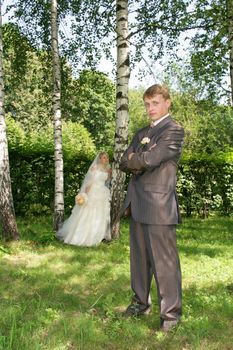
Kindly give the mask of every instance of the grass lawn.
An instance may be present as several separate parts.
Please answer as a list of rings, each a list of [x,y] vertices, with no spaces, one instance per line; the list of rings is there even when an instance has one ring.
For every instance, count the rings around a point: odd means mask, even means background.
[[[128,221],[122,223],[120,239],[109,244],[103,243],[97,247],[87,248],[64,245],[53,238],[50,219],[42,217],[39,218],[19,219],[18,224],[21,235],[21,241],[6,243],[0,242],[0,297],[0,350],[37,350],[41,349],[66,350],[90,350],[168,350],[172,349],[189,350],[206,350],[233,349],[233,218],[212,218],[203,221],[196,219],[184,220],[183,225],[178,227],[178,246],[180,254],[183,277],[183,314],[182,321],[176,330],[166,335],[159,331],[159,318],[154,281],[152,287],[153,311],[151,315],[137,319],[126,319],[122,315],[131,298],[129,267],[129,252]]]

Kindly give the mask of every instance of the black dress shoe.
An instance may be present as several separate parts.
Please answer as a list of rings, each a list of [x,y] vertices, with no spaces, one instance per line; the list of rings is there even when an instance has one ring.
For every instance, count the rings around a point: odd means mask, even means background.
[[[163,320],[163,322],[161,322],[161,330],[166,333],[174,329],[178,324],[178,320]]]
[[[147,315],[151,312],[151,307],[150,305],[146,306],[142,304],[138,303],[131,303],[127,308],[124,314],[124,315],[128,317],[133,316],[138,317],[136,316]]]

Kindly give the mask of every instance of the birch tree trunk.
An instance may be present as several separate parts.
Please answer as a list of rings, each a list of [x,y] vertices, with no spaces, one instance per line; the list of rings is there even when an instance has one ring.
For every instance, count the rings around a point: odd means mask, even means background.
[[[64,219],[64,187],[63,164],[62,139],[62,132],[61,109],[61,81],[60,62],[58,44],[57,6],[57,0],[51,0],[51,21],[52,43],[53,69],[53,107],[54,127],[55,165],[55,186],[54,209],[54,229],[58,230]]]
[[[0,0],[0,215],[3,228],[3,237],[8,240],[10,239],[17,240],[19,237],[15,215],[13,201],[11,185],[10,173],[9,162],[8,143],[7,139],[5,118],[4,105],[4,82],[3,59],[3,50],[2,27],[2,18],[1,7],[2,3]]]
[[[120,212],[121,214],[124,198],[124,190],[125,174],[119,170],[119,165],[121,157],[128,143],[128,126],[129,122],[128,105],[128,89],[130,73],[129,64],[129,43],[127,39],[128,35],[128,0],[116,0],[117,36],[117,66],[116,111],[116,125],[115,140],[114,155],[112,179],[112,205],[111,210],[112,232],[112,238],[119,238],[120,222]]]
[[[231,90],[231,103],[233,106],[233,0],[226,0],[227,13],[228,21],[228,31],[229,49],[230,68],[230,72]]]

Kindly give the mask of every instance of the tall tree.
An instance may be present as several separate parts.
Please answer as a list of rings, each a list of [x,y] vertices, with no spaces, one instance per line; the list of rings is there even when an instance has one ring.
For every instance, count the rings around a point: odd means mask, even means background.
[[[198,24],[201,29],[193,33],[191,40],[191,61],[194,78],[205,85],[206,96],[215,99],[216,102],[219,101],[219,97],[224,96],[229,100],[233,94],[233,81],[232,77],[233,57],[233,9],[232,0],[197,0],[193,5],[193,9],[187,16],[187,20],[191,25]]]
[[[54,229],[57,230],[63,221],[64,217],[64,186],[63,163],[62,140],[62,132],[61,109],[61,80],[60,63],[58,43],[58,36],[57,13],[57,0],[51,0],[51,35],[52,45],[53,67],[53,104],[54,126],[54,136],[55,154],[54,152],[55,160],[55,187],[54,210]]]
[[[117,65],[116,98],[116,123],[115,138],[114,157],[112,183],[112,209],[111,213],[112,225],[112,237],[116,239],[119,235],[120,214],[122,210],[122,206],[124,197],[124,185],[125,175],[119,169],[119,165],[121,157],[126,147],[128,139],[128,125],[129,121],[128,106],[128,88],[130,75],[129,62],[129,52],[128,31],[128,0],[117,0],[116,5],[116,15],[117,21],[116,25],[117,39]]]
[[[4,81],[3,58],[3,51],[2,28],[2,18],[1,7],[2,5],[0,0],[0,213],[1,219],[3,226],[3,232],[4,238],[16,240],[19,236],[15,215],[13,201],[11,185],[10,173],[9,162],[8,143],[7,139],[5,119],[4,104]]]
[[[228,22],[227,20],[228,26],[228,33],[229,51],[229,57],[230,65],[229,63],[230,68],[230,72],[231,90],[231,101],[233,106],[233,0],[226,0],[226,6],[228,17]]]
[[[62,119],[76,121],[84,125],[91,134],[98,149],[105,149],[106,151],[110,151],[111,157],[114,141],[115,119],[115,84],[108,78],[106,74],[98,72],[92,69],[87,70],[83,70],[79,75],[78,79],[72,79],[72,85],[70,84],[67,89],[67,84],[62,87]]]
[[[27,39],[20,31],[17,25],[11,23],[3,24],[4,60],[4,67],[5,77],[4,81],[5,87],[5,114],[9,113],[22,124],[25,131],[36,130],[40,130],[48,125],[48,118],[52,119],[52,98],[51,94],[52,86],[52,70],[51,53],[44,50],[37,49],[31,45]]]

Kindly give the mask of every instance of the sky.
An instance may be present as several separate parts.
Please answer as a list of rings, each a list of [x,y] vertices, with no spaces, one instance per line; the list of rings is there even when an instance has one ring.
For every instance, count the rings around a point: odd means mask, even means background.
[[[168,63],[169,59],[169,55],[165,55],[161,64],[157,62],[152,62],[148,59],[148,55],[145,48],[144,56],[140,63],[137,63],[137,66],[133,69],[131,71],[129,83],[129,88],[137,88],[141,87],[144,89],[155,83],[164,83],[164,78],[165,68],[169,67]],[[177,48],[177,53],[181,61],[180,64],[183,67],[185,64],[184,57],[186,58],[186,64],[189,57],[188,50],[187,50],[189,43],[189,39],[186,38],[187,34],[186,32],[181,35],[180,44]],[[99,65],[97,66],[97,70],[101,72],[106,73],[109,78],[114,81],[115,77],[112,72],[114,67],[111,61],[104,58],[102,58]],[[3,0],[2,5],[3,23],[6,23],[8,20],[8,16],[4,14],[6,6],[14,3],[14,0]],[[179,83],[175,74],[170,74],[171,84],[173,88],[179,88]],[[68,36],[70,35],[68,30],[69,26],[69,22],[63,22],[61,27],[65,27],[64,33]],[[226,87],[226,89],[229,89],[230,83],[230,77],[231,76],[227,75],[223,83]],[[144,73],[142,82],[139,77],[139,73],[141,69],[146,69],[149,73]],[[116,55],[116,48],[112,48],[113,56]],[[194,33],[188,32],[188,36],[193,36]],[[150,67],[150,72],[149,71],[148,67]]]
[[[154,76],[157,75],[158,79],[157,80],[156,82],[160,82],[162,81],[158,81],[159,79],[162,75],[162,68],[159,64],[155,64],[151,66],[151,70],[155,71],[153,77],[152,74],[148,74],[143,76],[143,83],[138,77],[140,69],[142,69],[146,67],[147,56],[145,51],[144,60],[144,62],[142,59],[141,63],[137,64],[137,67],[132,70],[130,76],[129,87],[132,88],[137,88],[142,86],[145,88],[155,83],[155,78]],[[109,76],[110,79],[114,80],[114,76],[112,72],[113,68],[112,62],[111,61],[104,58],[102,58],[97,68],[98,71],[105,73]],[[7,16],[5,13],[6,6],[14,3],[14,0],[3,0],[2,5],[3,24],[9,21],[9,13]],[[112,49],[113,56],[116,55],[116,49]]]

